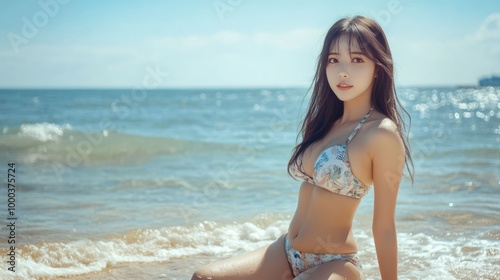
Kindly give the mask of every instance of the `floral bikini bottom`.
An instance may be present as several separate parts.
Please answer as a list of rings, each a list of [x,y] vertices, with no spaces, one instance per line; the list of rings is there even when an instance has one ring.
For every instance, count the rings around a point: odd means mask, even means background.
[[[285,250],[287,257],[288,262],[291,268],[294,277],[296,277],[303,272],[309,269],[320,265],[325,263],[338,260],[347,261],[354,264],[360,271],[362,267],[358,257],[357,257],[356,253],[344,254],[324,254],[304,253],[297,250],[291,247],[289,242],[288,235],[286,235],[285,240]]]

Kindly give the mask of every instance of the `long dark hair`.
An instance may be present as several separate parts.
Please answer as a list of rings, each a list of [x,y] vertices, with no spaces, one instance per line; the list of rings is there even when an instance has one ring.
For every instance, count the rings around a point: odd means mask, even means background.
[[[313,88],[307,113],[302,123],[299,133],[302,137],[302,141],[293,149],[293,153],[288,165],[288,172],[292,177],[291,168],[298,158],[310,145],[323,138],[328,132],[332,124],[342,116],[344,103],[334,93],[328,84],[326,72],[327,59],[332,43],[338,43],[340,35],[347,35],[350,47],[353,39],[364,54],[376,64],[375,72],[377,77],[374,81],[371,97],[371,105],[377,110],[382,113],[396,124],[398,132],[403,141],[405,148],[405,162],[411,181],[414,182],[413,169],[413,164],[409,148],[406,125],[401,115],[403,111],[411,122],[410,115],[402,106],[396,94],[394,79],[393,61],[389,45],[381,26],[375,20],[361,16],[356,16],[351,18],[344,18],[339,20],[330,28],[325,37],[322,50],[318,58],[316,72],[309,90]]]

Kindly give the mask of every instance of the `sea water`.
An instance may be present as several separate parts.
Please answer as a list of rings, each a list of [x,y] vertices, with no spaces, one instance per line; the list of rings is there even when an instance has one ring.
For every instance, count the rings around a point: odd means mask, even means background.
[[[162,268],[146,279],[189,279],[196,267],[269,244],[286,231],[296,206],[300,182],[289,177],[286,170],[309,99],[306,88],[263,88],[256,89],[174,89],[137,92],[129,90],[0,90],[0,178],[2,182],[0,210],[1,279],[27,279],[82,276],[99,278],[121,267],[139,267],[158,263]],[[415,168],[415,185],[404,179],[398,196],[397,215],[400,279],[500,279],[500,88],[451,88],[398,88],[398,95],[411,117],[410,140]],[[373,190],[362,201],[355,218],[354,233],[360,249],[359,253],[367,279],[379,279],[378,268],[371,230],[373,195]],[[16,211],[13,216],[8,213],[8,163],[15,164]],[[8,271],[10,247],[9,240],[15,240],[15,272]],[[15,217],[15,238],[11,237],[8,217]]]

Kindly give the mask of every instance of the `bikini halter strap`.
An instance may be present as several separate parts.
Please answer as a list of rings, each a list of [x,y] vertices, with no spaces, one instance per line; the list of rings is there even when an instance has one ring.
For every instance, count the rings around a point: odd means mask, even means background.
[[[368,112],[358,124],[351,133],[348,138],[346,143],[348,144],[354,137],[361,127],[365,122],[369,116],[372,111],[373,111],[373,107],[372,106]]]

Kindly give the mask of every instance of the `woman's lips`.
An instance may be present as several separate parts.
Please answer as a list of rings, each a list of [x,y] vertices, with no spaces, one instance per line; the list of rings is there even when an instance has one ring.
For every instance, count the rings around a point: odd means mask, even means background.
[[[349,84],[342,82],[337,84],[337,88],[342,91],[346,91],[352,88],[353,86]]]

